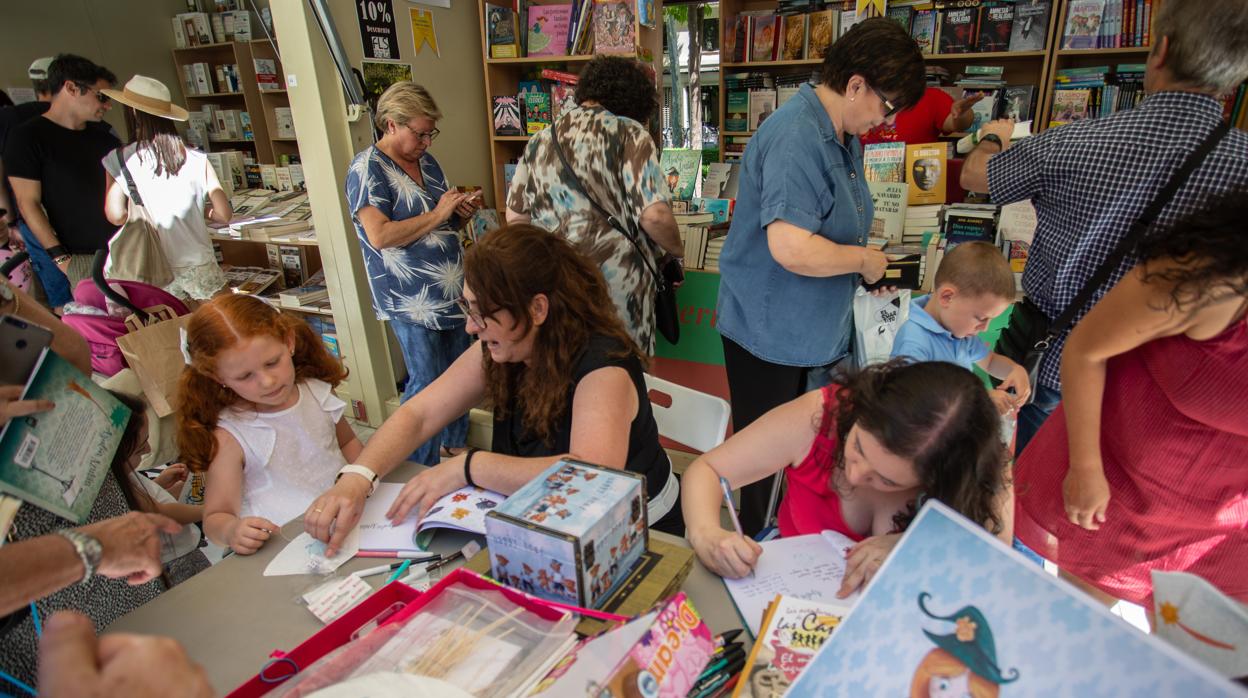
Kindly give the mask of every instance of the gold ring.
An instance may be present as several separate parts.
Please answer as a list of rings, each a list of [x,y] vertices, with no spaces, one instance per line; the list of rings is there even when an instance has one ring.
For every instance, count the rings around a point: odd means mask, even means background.
[[[320,513],[324,510],[317,508],[319,509],[314,509],[314,513]]]

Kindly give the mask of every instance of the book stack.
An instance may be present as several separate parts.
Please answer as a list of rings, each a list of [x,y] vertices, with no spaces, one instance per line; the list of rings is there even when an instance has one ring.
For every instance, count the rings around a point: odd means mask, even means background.
[[[172,22],[175,45],[178,49],[212,44],[214,40],[211,20],[207,12],[188,12],[176,15],[172,18]]]
[[[546,68],[534,72],[518,82],[518,91],[516,95],[500,95],[492,98],[494,129],[496,135],[532,135],[547,127],[569,110],[576,108],[575,87],[578,78],[575,74],[553,69]]]
[[[975,204],[959,203],[945,207],[942,232],[947,244],[947,249],[951,249],[964,242],[981,241],[998,246],[996,219],[999,207],[989,204]]]
[[[700,269],[704,266],[709,236],[709,228],[713,221],[713,213],[695,213],[675,214],[679,232],[684,246],[684,267],[694,269]]]
[[[961,53],[1044,51],[1048,19],[1052,4],[1051,0],[983,0],[978,2],[938,3],[922,3],[889,7],[887,16],[909,31],[924,54],[957,54]],[[840,21],[842,33],[855,18],[850,10],[848,18],[843,11]]]
[[[217,104],[204,104],[200,110],[200,118],[192,120],[188,114],[188,121],[192,121],[189,128],[196,129],[202,126],[206,131],[208,142],[225,141],[246,141],[255,140],[249,113],[245,111],[234,109],[221,109]]]
[[[215,71],[208,63],[202,62],[183,64],[181,68],[184,87],[187,94],[198,95],[210,95],[216,92],[213,79]]]
[[[873,200],[874,212],[870,235],[894,243],[903,242],[908,203],[908,190],[905,178],[905,143],[878,143],[864,146],[864,171]]]
[[[227,280],[227,284],[234,293],[240,293],[250,295],[257,295],[280,281],[282,275],[280,271],[263,267],[227,265],[221,268]]]
[[[922,245],[926,237],[930,234],[939,234],[941,229],[940,215],[944,205],[938,204],[908,206],[906,210],[901,241],[903,245]]]
[[[729,229],[728,225],[721,225],[719,226],[713,226],[709,231],[709,237],[703,261],[703,269],[709,271],[719,271],[719,262]]]
[[[1069,5],[1062,41],[1062,49],[1088,49],[1150,46],[1151,42],[1151,28],[1153,0],[1072,0]]]
[[[967,65],[954,84],[962,90],[962,97],[982,94],[986,96],[971,107],[975,115],[974,121],[968,131],[974,134],[984,124],[996,118],[999,112],[998,106],[1002,92],[1006,85],[1003,66]]]
[[[1088,118],[1094,118],[1133,108],[1144,98],[1144,64],[1120,64],[1114,68],[1103,66],[1060,69],[1057,73],[1050,119],[1050,127]]]
[[[207,153],[208,161],[213,168],[227,196],[233,196],[234,191],[244,189],[246,185],[244,172],[246,161],[249,156],[241,151],[234,150]]]

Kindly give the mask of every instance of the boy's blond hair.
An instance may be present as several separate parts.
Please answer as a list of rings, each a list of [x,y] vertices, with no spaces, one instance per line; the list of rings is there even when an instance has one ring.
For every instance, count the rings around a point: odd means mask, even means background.
[[[978,241],[959,244],[944,255],[937,270],[933,285],[935,289],[944,284],[953,285],[959,292],[974,296],[988,295],[1012,301],[1016,294],[1015,278],[1008,262],[997,247],[987,242]]]

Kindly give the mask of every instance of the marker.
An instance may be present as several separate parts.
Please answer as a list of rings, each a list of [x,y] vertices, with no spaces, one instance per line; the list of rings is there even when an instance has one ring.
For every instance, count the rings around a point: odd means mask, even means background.
[[[403,563],[394,563],[389,565],[382,565],[365,569],[351,573],[353,575],[361,578],[392,571],[401,567]]]
[[[369,558],[377,558],[408,559],[420,561],[428,561],[441,559],[441,554],[422,551],[404,551],[382,550],[364,550],[356,552],[356,557]]]
[[[393,582],[402,577],[407,570],[412,565],[413,560],[409,559],[399,565],[396,571],[387,579],[386,584]]]

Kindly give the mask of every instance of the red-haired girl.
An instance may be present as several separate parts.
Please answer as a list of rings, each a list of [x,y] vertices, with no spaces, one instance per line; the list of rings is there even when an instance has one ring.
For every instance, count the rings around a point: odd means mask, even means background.
[[[333,484],[341,468],[358,456],[363,447],[342,415],[346,404],[330,392],[347,374],[305,323],[279,312],[258,299],[242,295],[224,295],[212,300],[194,312],[187,329],[186,350],[189,364],[180,376],[177,439],[185,462],[195,472],[207,471],[204,530],[209,539],[240,554],[253,554],[284,523],[298,517],[317,496]]]

